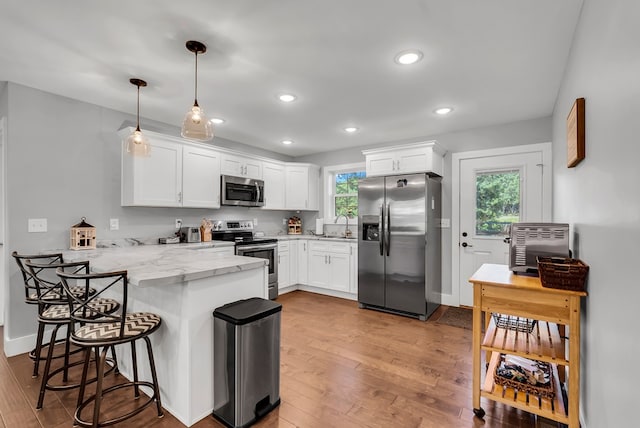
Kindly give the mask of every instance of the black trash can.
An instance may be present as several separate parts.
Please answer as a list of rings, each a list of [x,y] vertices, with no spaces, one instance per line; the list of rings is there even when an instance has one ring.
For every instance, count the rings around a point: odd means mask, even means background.
[[[214,403],[213,416],[227,426],[236,428],[250,426],[280,404],[279,388],[280,380],[280,328],[281,304],[260,298],[251,298],[224,305],[214,310]]]

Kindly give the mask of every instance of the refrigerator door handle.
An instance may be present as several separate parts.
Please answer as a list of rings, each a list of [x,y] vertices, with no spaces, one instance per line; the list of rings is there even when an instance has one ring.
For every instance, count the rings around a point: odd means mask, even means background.
[[[378,208],[380,208],[379,219],[378,218],[379,228],[379,245],[380,255],[384,257],[384,206],[383,204]]]
[[[390,254],[390,203],[388,203],[386,209],[386,226],[384,229],[385,235],[386,233],[385,241],[387,252],[387,256],[391,255]]]

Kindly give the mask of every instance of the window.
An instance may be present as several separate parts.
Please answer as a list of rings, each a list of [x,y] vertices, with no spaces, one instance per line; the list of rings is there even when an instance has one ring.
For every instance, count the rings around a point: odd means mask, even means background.
[[[476,174],[476,235],[482,235],[487,236],[504,234],[506,226],[514,222],[518,222],[520,218],[520,170],[515,170],[484,172]]]
[[[324,215],[326,223],[332,222],[340,215],[348,215],[350,224],[357,222],[358,214],[358,181],[366,176],[364,163],[357,163],[353,164],[348,164],[323,167],[324,199]]]
[[[358,180],[365,177],[365,171],[358,171],[356,172],[335,173],[334,186],[334,216],[343,215],[347,215],[350,217],[358,217]]]

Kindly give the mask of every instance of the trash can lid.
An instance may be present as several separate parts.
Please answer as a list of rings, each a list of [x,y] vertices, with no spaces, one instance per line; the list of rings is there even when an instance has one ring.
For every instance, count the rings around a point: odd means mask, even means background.
[[[261,319],[278,312],[281,311],[282,305],[273,301],[255,297],[250,299],[241,300],[224,305],[215,309],[213,313],[214,317],[224,320],[235,325],[243,325]]]

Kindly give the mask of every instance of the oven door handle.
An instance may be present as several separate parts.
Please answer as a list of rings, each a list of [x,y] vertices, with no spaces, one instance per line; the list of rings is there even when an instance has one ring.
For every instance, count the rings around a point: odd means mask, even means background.
[[[277,248],[277,244],[263,244],[261,245],[241,246],[236,248],[239,251],[254,250],[259,249],[273,249]]]

